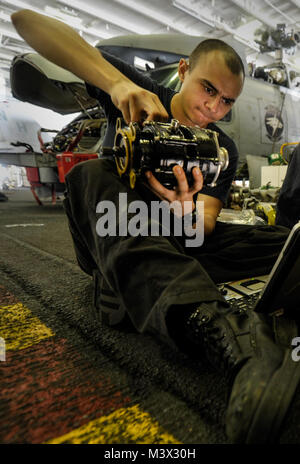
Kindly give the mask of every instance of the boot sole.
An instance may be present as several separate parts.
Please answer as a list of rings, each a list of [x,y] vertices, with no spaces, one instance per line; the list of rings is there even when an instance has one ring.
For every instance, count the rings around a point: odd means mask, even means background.
[[[273,375],[264,394],[261,399],[258,407],[254,416],[247,435],[245,443],[252,444],[271,443],[275,441],[280,431],[280,428],[288,410],[300,380],[300,364],[292,360],[291,355],[291,351],[287,349],[282,366]],[[270,403],[277,406],[271,410]],[[266,430],[266,424],[268,424],[268,430]]]

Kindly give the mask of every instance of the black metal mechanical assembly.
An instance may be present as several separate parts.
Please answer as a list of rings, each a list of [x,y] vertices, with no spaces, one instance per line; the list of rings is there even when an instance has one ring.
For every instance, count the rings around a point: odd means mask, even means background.
[[[175,165],[180,165],[185,171],[189,185],[193,184],[192,168],[197,167],[202,171],[205,185],[214,187],[221,172],[227,169],[229,162],[227,150],[219,145],[217,132],[207,129],[203,129],[197,126],[191,127],[181,125],[175,118],[169,123],[147,121],[141,126],[137,123],[130,123],[129,126],[122,127],[121,119],[117,120],[114,148],[102,148],[100,157],[114,157],[119,175],[129,177],[130,185],[134,189],[137,176],[143,176],[146,170],[150,170],[165,187],[172,189],[176,187],[177,182],[172,170]]]

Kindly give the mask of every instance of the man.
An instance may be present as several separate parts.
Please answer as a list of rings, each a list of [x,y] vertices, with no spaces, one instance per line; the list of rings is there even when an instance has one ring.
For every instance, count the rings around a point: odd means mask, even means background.
[[[232,391],[228,407],[226,428],[229,438],[235,442],[252,442],[269,441],[277,435],[290,404],[299,379],[299,367],[291,361],[290,354],[274,343],[269,328],[257,314],[233,314],[215,285],[219,281],[268,272],[287,236],[287,229],[228,227],[216,223],[234,175],[237,157],[235,144],[213,124],[227,114],[242,90],[244,73],[240,59],[234,51],[221,41],[208,41],[194,50],[188,61],[181,59],[178,70],[182,85],[180,92],[176,93],[157,85],[124,63],[108,55],[103,56],[65,24],[27,10],[12,15],[12,21],[20,35],[36,50],[50,60],[74,73],[87,82],[90,94],[99,98],[108,118],[108,129],[104,144],[112,146],[116,119],[122,115],[125,122],[164,121],[174,118],[186,125],[213,128],[219,132],[220,145],[229,149],[230,167],[220,177],[216,188],[203,186],[202,173],[193,168],[193,185],[189,187],[185,174],[180,167],[174,167],[173,171],[177,181],[177,188],[169,191],[149,172],[147,181],[139,180],[134,191],[116,172],[114,163],[100,159],[78,164],[67,177],[67,194],[64,202],[79,264],[87,273],[100,275],[102,298],[116,296],[120,309],[126,312],[138,332],[152,331],[171,344],[199,358],[206,356],[216,368],[222,368],[231,379]],[[117,201],[120,193],[127,193],[128,205],[137,200],[153,201],[159,198],[169,202],[180,201],[184,217],[195,208],[194,196],[199,192],[198,199],[204,202],[204,226],[206,239],[203,246],[192,251],[185,249],[180,240],[172,236],[114,236],[98,237],[97,232],[97,205],[107,200],[116,204],[117,220],[125,217]],[[262,257],[261,251],[266,252],[266,235],[269,241],[267,255]]]

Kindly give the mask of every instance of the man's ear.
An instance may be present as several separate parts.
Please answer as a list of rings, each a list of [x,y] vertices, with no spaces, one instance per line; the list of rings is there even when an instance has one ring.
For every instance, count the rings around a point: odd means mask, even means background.
[[[181,58],[178,67],[178,74],[181,82],[183,82],[187,71],[188,71],[189,67],[188,62],[183,58]]]

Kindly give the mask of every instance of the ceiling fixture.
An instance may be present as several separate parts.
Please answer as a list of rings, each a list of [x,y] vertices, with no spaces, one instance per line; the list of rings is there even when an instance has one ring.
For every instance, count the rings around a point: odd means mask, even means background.
[[[46,5],[44,9],[45,13],[51,16],[53,16],[63,21],[72,27],[72,26],[79,29],[82,27],[82,19],[73,15],[68,14],[68,12]]]
[[[143,34],[150,34],[151,30],[143,25],[139,25],[138,23],[134,23],[130,20],[128,20],[124,17],[118,14],[115,14],[108,9],[106,10],[99,7],[94,7],[89,5],[88,8],[84,2],[77,0],[58,0],[61,4],[69,6],[75,8],[80,11],[96,17],[102,20],[115,25],[128,31],[132,33]]]

